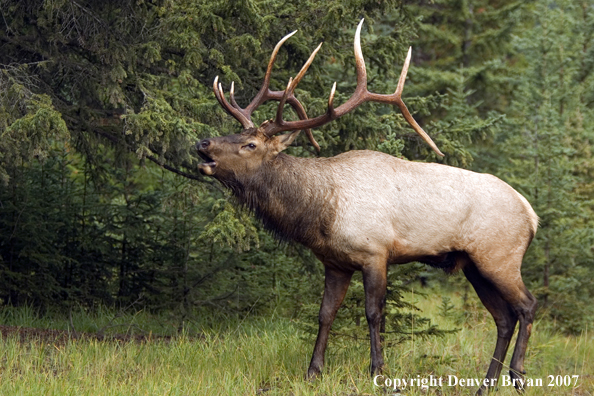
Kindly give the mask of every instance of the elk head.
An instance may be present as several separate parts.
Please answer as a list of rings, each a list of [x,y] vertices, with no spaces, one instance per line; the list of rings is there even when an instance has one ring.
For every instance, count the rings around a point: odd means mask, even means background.
[[[272,160],[292,143],[299,131],[279,136],[269,136],[264,133],[261,127],[244,129],[240,134],[201,140],[198,144],[198,153],[206,162],[199,165],[199,169],[202,174],[222,179],[226,179],[241,174],[248,174],[256,170],[264,163]]]
[[[319,146],[311,132],[311,128],[319,127],[340,117],[367,101],[372,101],[397,105],[407,121],[438,155],[444,156],[432,140],[416,122],[401,99],[402,92],[411,57],[410,47],[401,73],[395,94],[386,95],[368,92],[366,70],[360,42],[360,34],[363,18],[357,28],[354,41],[354,50],[356,62],[357,86],[353,95],[343,104],[335,108],[333,102],[336,89],[335,82],[329,96],[327,110],[325,114],[309,119],[302,105],[294,95],[294,90],[313,61],[322,44],[315,49],[297,76],[289,81],[284,91],[273,91],[269,89],[270,76],[276,56],[281,46],[295,31],[282,38],[275,47],[271,56],[261,89],[256,96],[246,108],[240,108],[234,97],[234,83],[231,84],[230,95],[230,102],[226,99],[221,85],[216,77],[213,84],[214,93],[221,106],[241,123],[244,129],[240,134],[201,140],[197,145],[198,153],[206,162],[199,165],[201,173],[223,180],[234,175],[251,172],[266,162],[273,160],[276,156],[293,142],[299,131],[304,130],[311,143],[319,151]],[[251,120],[251,115],[255,109],[268,100],[275,100],[279,101],[275,119],[264,121],[258,128]],[[283,121],[283,111],[285,104],[290,104],[300,118],[295,121]],[[289,131],[293,133],[277,136],[280,133]]]

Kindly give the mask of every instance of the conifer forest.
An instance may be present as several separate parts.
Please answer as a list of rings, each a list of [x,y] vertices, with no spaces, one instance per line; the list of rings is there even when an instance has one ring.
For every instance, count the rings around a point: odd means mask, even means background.
[[[0,310],[29,307],[39,314],[127,310],[161,315],[179,332],[191,322],[207,325],[250,317],[284,318],[315,334],[325,269],[308,248],[277,239],[217,181],[199,173],[196,143],[205,138],[240,133],[241,127],[218,103],[212,88],[216,75],[226,94],[234,81],[235,99],[245,107],[259,91],[273,47],[285,34],[298,30],[280,49],[270,80],[271,89],[284,90],[291,76],[295,76],[319,43],[325,43],[294,93],[311,117],[325,113],[331,86],[337,81],[334,102],[338,105],[350,98],[357,83],[352,46],[356,26],[365,17],[361,38],[370,91],[392,94],[410,45],[412,58],[403,96],[414,117],[446,156],[437,156],[414,132],[396,107],[367,102],[341,118],[311,131],[320,147],[319,153],[302,132],[285,152],[296,157],[330,157],[347,151],[365,149],[379,151],[410,161],[435,162],[498,176],[523,195],[539,215],[539,228],[522,264],[523,281],[538,301],[537,321],[556,335],[579,335],[594,325],[594,3],[590,0],[322,0],[287,1],[279,0],[0,0]],[[431,289],[454,290],[465,298],[475,293],[461,273],[450,275],[420,263],[390,266],[383,326],[387,345],[410,338],[410,323],[414,320],[418,337],[438,337],[452,330],[435,325],[404,296],[416,284],[432,299],[443,298]],[[367,338],[361,275],[355,276],[332,331]],[[278,101],[263,104],[252,116],[256,125],[275,116]],[[289,105],[285,107],[285,119],[297,119]]]

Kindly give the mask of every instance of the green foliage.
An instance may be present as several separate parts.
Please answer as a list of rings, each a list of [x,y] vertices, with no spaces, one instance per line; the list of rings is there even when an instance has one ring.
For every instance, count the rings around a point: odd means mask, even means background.
[[[464,78],[465,71],[461,70],[452,76],[455,80],[455,88],[448,88],[448,97],[443,106],[446,114],[442,119],[432,122],[431,129],[436,137],[437,144],[446,156],[446,162],[452,166],[469,167],[473,161],[473,157],[469,148],[473,142],[480,142],[497,133],[504,118],[502,114],[492,111],[482,118],[478,110],[480,103],[471,103],[470,96],[475,92],[466,90],[467,82]]]
[[[48,157],[48,152],[53,142],[67,140],[69,135],[67,126],[59,112],[55,109],[49,96],[45,94],[37,94],[31,91],[26,81],[19,81],[18,73],[28,69],[27,65],[19,67],[15,66],[0,70],[0,183],[6,186],[9,180],[10,164],[17,164],[30,158],[35,157],[43,160]]]
[[[482,0],[455,1],[445,0],[437,0],[430,4],[414,5],[409,6],[409,11],[418,23],[417,43],[413,44],[422,52],[421,58],[425,67],[420,72],[421,85],[427,93],[431,93],[436,89],[441,92],[446,92],[447,88],[456,89],[456,73],[460,68],[464,68],[468,88],[473,91],[471,102],[481,102],[481,113],[485,114],[491,110],[504,111],[506,104],[505,95],[509,89],[509,81],[507,77],[508,66],[504,60],[510,49],[511,39],[515,34],[522,34],[524,11],[530,2],[511,0],[490,1]]]
[[[212,221],[206,226],[200,237],[206,241],[211,241],[226,246],[234,247],[238,252],[250,250],[250,242],[254,242],[256,250],[259,246],[259,241],[256,227],[253,224],[253,218],[246,212],[236,208],[227,199],[221,198],[211,208],[216,215]]]

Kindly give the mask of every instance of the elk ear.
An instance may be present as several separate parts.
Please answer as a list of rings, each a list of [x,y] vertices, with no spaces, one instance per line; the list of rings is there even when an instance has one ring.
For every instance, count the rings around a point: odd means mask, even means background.
[[[297,136],[299,134],[300,130],[291,133],[278,136],[277,137],[277,148],[278,152],[280,152],[284,150],[289,146],[290,146]]]

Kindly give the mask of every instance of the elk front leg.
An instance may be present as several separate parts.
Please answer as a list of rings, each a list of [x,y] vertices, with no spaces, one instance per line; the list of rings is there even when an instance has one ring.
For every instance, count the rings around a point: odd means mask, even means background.
[[[384,364],[381,347],[380,332],[380,327],[385,300],[387,281],[387,265],[385,264],[376,269],[375,267],[363,269],[363,278],[365,294],[365,310],[370,332],[371,353],[371,364],[370,369],[371,375],[381,374]]]
[[[307,374],[307,378],[313,379],[321,373],[324,363],[324,356],[331,326],[348,289],[353,272],[347,272],[335,270],[326,267],[325,272],[325,286],[323,298],[319,314],[319,330],[313,354]]]

